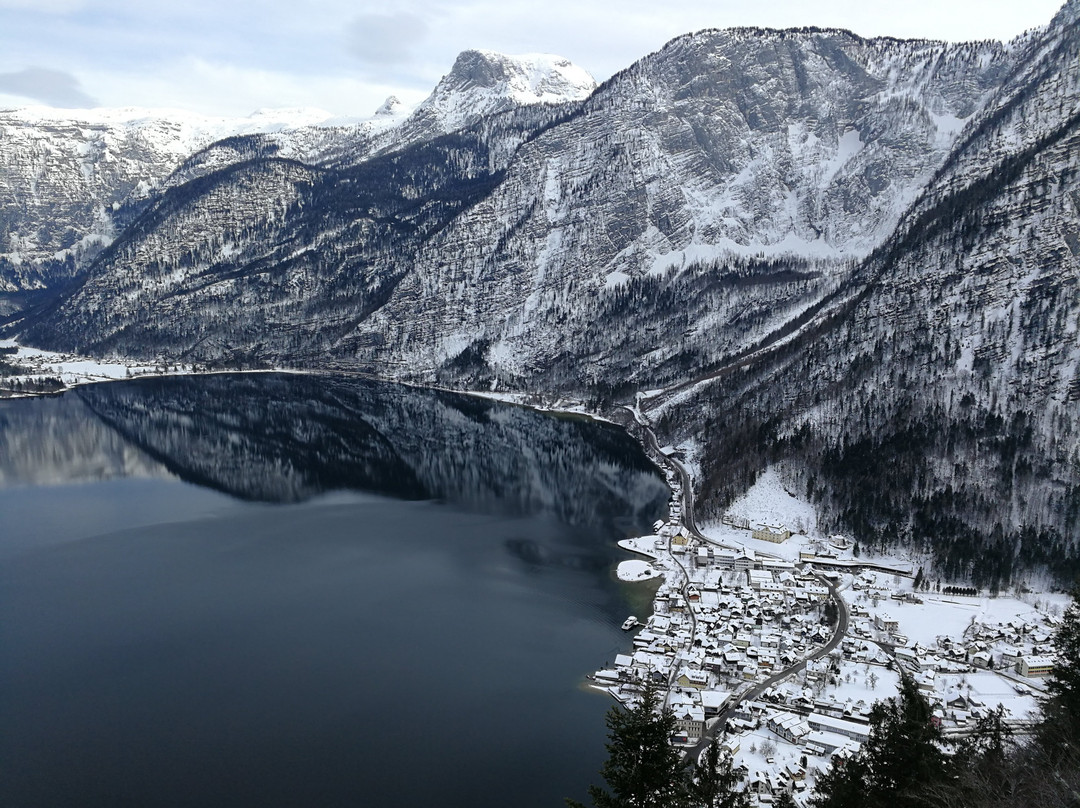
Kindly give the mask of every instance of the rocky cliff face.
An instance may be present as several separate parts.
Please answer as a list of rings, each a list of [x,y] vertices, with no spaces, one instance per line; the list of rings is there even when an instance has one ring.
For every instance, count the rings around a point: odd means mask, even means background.
[[[844,31],[710,31],[683,37],[609,81],[580,106],[525,108],[488,116],[442,140],[413,136],[413,145],[382,151],[351,165],[336,164],[317,172],[273,157],[256,157],[173,190],[98,261],[85,284],[30,332],[32,340],[131,354],[166,350],[188,358],[227,362],[239,352],[268,363],[335,362],[417,380],[577,386],[628,378],[641,382],[658,367],[664,381],[750,346],[835,288],[857,260],[880,243],[945,158],[963,123],[980,108],[1011,67],[1011,52],[1002,46],[863,40]],[[465,54],[428,103],[398,129],[404,135],[429,125],[447,95],[484,91],[502,72],[487,56]],[[635,300],[659,298],[674,305],[633,306]]]
[[[34,108],[0,111],[0,292],[42,288],[60,283],[78,274],[132,219],[174,169],[194,152],[228,135],[295,129],[326,119],[327,113],[315,110],[287,110],[262,112],[245,119],[218,119],[177,112],[133,109],[73,111]]]
[[[798,337],[739,369],[659,409],[666,424],[683,437],[694,413],[708,412],[705,497],[715,512],[769,460],[784,460],[793,483],[815,494],[836,527],[855,527],[870,541],[924,545],[949,575],[970,575],[992,585],[1008,580],[1016,570],[1048,561],[1066,574],[1076,570],[1080,535],[1080,442],[1075,415],[1080,397],[1080,85],[1078,5],[1069,4],[1042,35],[1024,43],[997,95],[965,130],[959,143],[889,240],[870,257]],[[768,428],[751,436],[747,428],[763,424]]]

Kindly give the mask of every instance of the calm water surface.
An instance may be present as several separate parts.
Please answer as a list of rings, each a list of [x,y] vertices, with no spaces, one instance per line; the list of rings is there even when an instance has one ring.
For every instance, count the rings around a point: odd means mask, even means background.
[[[59,398],[0,402],[0,804],[7,806],[458,806],[558,806],[564,796],[581,797],[603,761],[607,698],[581,688],[583,676],[629,646],[618,627],[628,610],[625,590],[612,580],[613,540],[645,530],[662,514],[668,491],[629,439],[616,430],[451,395],[337,378],[244,375],[94,385]]]

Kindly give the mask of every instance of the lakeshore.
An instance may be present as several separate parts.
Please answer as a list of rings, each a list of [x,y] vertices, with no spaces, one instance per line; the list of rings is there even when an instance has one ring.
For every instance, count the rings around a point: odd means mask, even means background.
[[[1025,732],[1053,652],[1049,642],[1063,599],[1037,593],[1024,600],[955,594],[914,588],[912,558],[855,558],[852,539],[818,534],[811,506],[784,489],[779,471],[771,468],[717,523],[698,526],[693,504],[692,463],[680,459],[684,449],[659,446],[640,409],[626,427],[665,476],[671,493],[668,519],[653,524],[653,531],[619,543],[638,558],[620,563],[616,577],[633,587],[655,586],[649,617],[634,627],[631,653],[621,653],[593,677],[592,685],[629,704],[647,678],[663,686],[666,704],[676,712],[679,730],[673,741],[694,757],[712,737],[719,736],[761,805],[785,789],[803,805],[817,778],[838,760],[851,755],[866,737],[872,702],[895,694],[901,668],[917,679],[947,734],[962,735],[988,710],[1005,705],[1015,732]],[[122,380],[132,372],[149,376],[194,373],[195,368],[88,364],[80,358],[21,349],[44,373],[61,369],[64,385]],[[546,412],[589,416],[580,405],[561,400],[489,391],[470,394]],[[634,604],[635,615],[647,610]]]

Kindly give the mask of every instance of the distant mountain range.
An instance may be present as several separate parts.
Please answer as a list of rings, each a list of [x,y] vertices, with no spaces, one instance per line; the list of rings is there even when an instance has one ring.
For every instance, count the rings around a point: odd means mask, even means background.
[[[5,196],[0,198],[0,282],[8,288],[9,332],[30,344],[102,355],[193,361],[210,365],[343,367],[430,385],[572,392],[604,406],[661,388],[645,405],[664,437],[697,457],[701,503],[715,516],[769,463],[779,463],[789,484],[816,500],[825,524],[853,532],[868,544],[923,546],[948,573],[996,586],[1047,563],[1063,576],[1075,567],[1080,534],[1080,181],[1080,1],[1070,0],[1047,26],[1005,44],[868,39],[837,30],[709,30],[678,38],[600,85],[565,60],[465,51],[426,102],[405,114],[391,101],[371,123],[255,126],[222,140],[122,138],[107,126],[93,139],[84,125],[35,122],[16,110],[0,120]]]

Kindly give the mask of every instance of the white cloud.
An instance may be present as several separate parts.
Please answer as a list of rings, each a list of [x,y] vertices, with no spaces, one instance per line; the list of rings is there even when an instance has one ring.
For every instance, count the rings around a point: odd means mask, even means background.
[[[418,103],[427,92],[405,89],[397,85],[346,75],[304,75],[197,59],[188,59],[165,66],[159,71],[118,75],[113,73],[89,74],[88,78],[99,91],[104,106],[175,107],[212,115],[243,116],[261,108],[288,107],[312,107],[322,109],[336,115],[367,117],[391,94],[397,94],[405,103]]]
[[[85,0],[0,0],[0,10],[27,10],[51,14],[61,14],[83,9],[86,5]]]
[[[406,98],[426,94],[464,48],[479,47],[510,53],[547,52],[568,57],[602,80],[681,34],[702,28],[750,25],[777,27],[812,25],[849,28],[862,35],[960,39],[1007,38],[1050,20],[1062,0],[952,0],[908,0],[903,6],[835,0],[778,0],[753,4],[742,0],[620,0],[547,0],[543,3],[515,3],[496,0],[399,0],[392,5],[372,0],[231,0],[187,0],[181,4],[125,0],[0,0],[0,73],[17,74],[37,64],[81,78],[86,90],[106,104],[172,106],[242,115],[259,106],[319,106],[339,114],[367,114],[390,92]],[[67,13],[90,7],[95,13]]]

